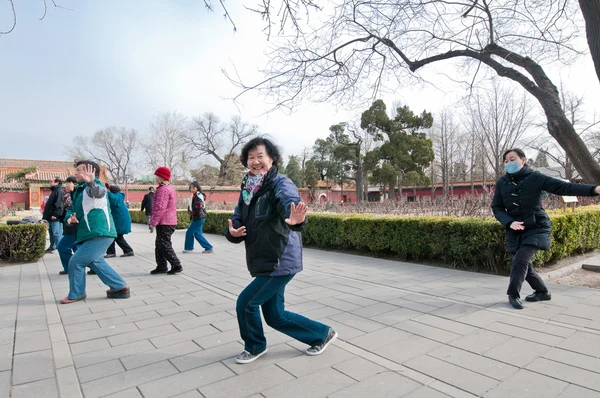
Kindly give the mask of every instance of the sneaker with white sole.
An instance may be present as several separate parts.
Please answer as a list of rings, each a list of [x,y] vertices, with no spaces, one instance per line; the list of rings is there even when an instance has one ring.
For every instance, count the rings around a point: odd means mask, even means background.
[[[316,356],[322,354],[328,347],[331,343],[337,339],[338,335],[337,331],[336,333],[332,328],[329,328],[328,334],[325,340],[322,344],[312,346],[307,349],[306,352],[307,355]]]
[[[247,351],[244,351],[236,357],[236,362],[239,364],[247,364],[252,362],[256,360],[268,352],[266,348],[263,352],[256,354],[252,354]]]
[[[187,253],[191,253],[194,251],[192,250],[183,250],[182,253],[186,254]]]
[[[209,254],[213,253],[213,249],[207,249],[202,252],[204,254]]]

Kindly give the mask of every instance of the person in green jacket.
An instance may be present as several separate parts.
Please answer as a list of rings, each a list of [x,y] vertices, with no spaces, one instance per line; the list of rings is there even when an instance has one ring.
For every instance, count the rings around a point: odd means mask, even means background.
[[[97,163],[89,160],[82,160],[76,163],[76,176],[78,183],[73,194],[73,200],[65,216],[65,223],[70,224],[77,224],[76,242],[77,250],[69,262],[69,295],[61,301],[62,305],[82,300],[87,297],[85,267],[89,266],[110,289],[106,292],[108,298],[128,298],[130,294],[129,286],[104,259],[104,253],[117,236],[115,225],[110,212],[110,208],[107,198],[107,190],[102,182],[98,178],[100,169]]]

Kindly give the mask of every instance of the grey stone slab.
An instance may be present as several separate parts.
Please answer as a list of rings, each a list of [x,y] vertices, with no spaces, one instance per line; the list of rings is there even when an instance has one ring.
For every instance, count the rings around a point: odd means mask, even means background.
[[[66,317],[64,316],[62,317],[63,325],[73,325],[79,323],[94,321],[99,321],[119,317],[125,315],[121,309],[117,309],[119,310],[108,311],[100,313],[95,314],[83,315],[78,315]]]
[[[87,322],[64,326],[64,329],[67,334],[76,333],[100,328],[101,327],[98,322],[99,321],[89,321],[91,322]]]
[[[591,390],[571,384],[557,397],[560,398],[596,398],[600,397],[600,393],[596,391]]]
[[[598,373],[600,373],[600,359],[583,354],[581,354],[557,348],[553,348],[548,350],[543,356],[545,358],[557,362]]]
[[[51,348],[51,342],[49,332],[47,329],[42,331],[37,331],[33,332],[21,333],[16,336],[15,347],[15,354],[46,350]]]
[[[79,355],[74,356],[73,359],[76,367],[83,367],[126,356],[142,352],[150,351],[156,349],[148,340],[145,340],[121,346],[113,347],[97,351],[89,352]]]
[[[579,331],[574,334],[566,339],[556,347],[563,349],[580,353],[596,357],[600,357],[600,335],[586,332]]]
[[[232,318],[227,320],[218,322],[211,323],[212,326],[223,332],[226,331],[234,330],[238,329],[238,323],[236,318]]]
[[[153,363],[178,357],[187,355],[201,350],[203,349],[193,342],[186,341],[178,344],[167,346],[163,348],[131,355],[120,359],[124,366],[128,370],[147,365]]]
[[[10,370],[12,366],[13,344],[6,344],[0,346],[0,372],[6,370]]]
[[[152,381],[156,381],[158,377],[164,378],[177,373],[177,369],[167,361],[163,361],[155,364],[150,365],[92,381],[82,384],[82,389],[86,398],[96,398],[144,384]]]
[[[486,326],[485,329],[515,337],[550,346],[554,346],[559,344],[565,339],[562,337],[556,336],[523,328],[502,323],[493,323],[493,324]]]
[[[406,396],[406,398],[448,398],[449,396],[440,392],[429,387],[424,386]]]
[[[135,331],[139,330],[137,326],[133,323],[126,323],[112,326],[73,333],[68,334],[68,340],[70,344],[106,337],[127,333],[128,334]]]
[[[106,338],[100,338],[99,339],[84,341],[78,343],[70,344],[70,348],[73,356],[78,355],[86,353],[95,351],[104,350],[110,348],[111,346]]]
[[[408,309],[422,313],[426,313],[433,312],[439,310],[439,307],[426,304],[419,302],[417,302],[407,299],[407,296],[391,301],[390,303],[403,308]]]
[[[233,358],[243,351],[243,345],[237,342],[232,342],[227,344],[221,345],[204,350],[198,351],[171,359],[171,362],[182,372],[197,368],[221,361],[227,361],[231,358]]]
[[[310,319],[319,320],[339,314],[344,312],[342,310],[336,309],[332,307],[324,306],[324,307],[305,312],[300,314]]]
[[[354,355],[333,345],[327,349],[325,353],[319,356],[313,356],[303,355],[288,359],[278,363],[278,366],[296,377],[301,377],[311,373],[317,372],[323,369],[346,361],[354,357]]]
[[[549,360],[544,358],[539,358],[527,366],[527,369],[565,382],[575,384],[600,392],[600,379],[597,373],[576,367]]]
[[[59,393],[56,384],[56,380],[52,379],[48,379],[39,381],[13,387],[12,394],[12,398],[38,398],[42,397],[47,398],[59,398]]]
[[[364,334],[358,337],[351,339],[346,339],[349,343],[368,351],[373,351],[384,346],[397,342],[410,336],[410,333],[408,333],[393,327],[385,327],[385,328],[369,333]]]
[[[218,330],[210,325],[203,326],[183,331],[164,335],[153,338],[150,340],[155,346],[159,348],[187,341],[191,341],[199,338],[214,334],[220,333]],[[172,325],[167,325],[172,327],[176,330]]]
[[[367,397],[390,398],[394,398],[406,395],[421,388],[422,385],[395,372],[386,372],[378,374],[359,383],[354,384],[330,395],[331,398],[344,398]]]
[[[524,397],[533,398],[553,398],[558,396],[568,385],[567,383],[539,374],[525,370],[521,370],[513,376],[501,384],[491,392],[485,395],[488,398],[520,398]]]
[[[131,343],[137,341],[156,338],[161,339],[167,337],[175,336],[177,334],[177,330],[172,324],[167,324],[141,330],[137,330],[137,328],[133,331],[123,334],[114,335],[107,338],[112,347]],[[173,344],[178,342],[176,340]]]
[[[132,388],[125,390],[112,394],[105,396],[105,398],[143,398],[143,397],[137,388]]]
[[[51,350],[15,355],[14,359],[13,378],[13,385],[23,384],[54,377],[54,366],[52,352]]]
[[[244,397],[261,392],[273,387],[290,381],[294,379],[292,375],[274,365],[272,365],[246,373],[208,385],[198,388],[205,398],[215,398],[220,397],[231,398]],[[229,372],[230,370],[221,365],[224,368]],[[216,366],[221,364],[209,365]]]
[[[71,352],[69,347],[66,341],[60,341],[52,344],[52,349],[54,360],[54,364],[56,369],[58,369],[69,366],[73,366],[73,361]]]
[[[438,342],[447,343],[451,341],[455,340],[461,337],[461,335],[443,330],[437,327],[431,326],[421,323],[410,320],[406,320],[408,321],[401,322],[394,325],[394,327],[416,335],[424,337]]]
[[[493,311],[485,310],[486,309],[471,313],[462,316],[456,319],[456,321],[477,327],[483,327],[490,324],[495,322],[499,322],[511,319],[509,315]]]
[[[135,325],[141,330],[167,324],[172,324],[176,327],[176,323],[190,320],[197,319],[196,315],[188,311],[174,314],[167,316],[161,317],[157,317],[135,322]],[[180,330],[182,329],[176,328]]]
[[[375,353],[394,362],[401,364],[411,359],[429,352],[441,346],[441,343],[415,335],[411,335],[410,337],[375,350]]]
[[[450,332],[460,335],[464,335],[469,334],[477,330],[477,328],[463,323],[452,320],[439,317],[429,314],[424,314],[420,316],[413,319],[413,321],[441,329]]]
[[[204,349],[208,349],[240,340],[241,340],[240,333],[237,328],[224,332],[216,333],[205,336],[198,338],[193,339],[194,342]]]
[[[551,335],[565,338],[571,336],[577,331],[571,328],[547,323],[535,320],[517,317],[510,317],[512,318],[502,320],[501,323],[517,326],[521,328]]]
[[[296,397],[300,398],[311,397],[324,397],[336,391],[357,383],[355,380],[331,368],[327,368],[320,372],[311,374],[280,385],[276,387],[262,391],[262,395],[268,398],[271,397],[275,398],[280,397],[292,398]]]
[[[194,390],[182,394],[178,394],[172,398],[204,398],[200,393],[198,390]],[[257,396],[252,396],[248,398],[265,398],[260,395],[255,395]]]
[[[329,318],[339,322],[359,330],[366,332],[371,332],[385,327],[385,325],[381,323],[374,321],[348,313],[343,313],[329,317]]]
[[[93,365],[77,369],[77,374],[81,383],[85,383],[94,380],[113,375],[123,372],[126,370],[123,366],[120,361],[115,359],[115,360],[108,361]]]
[[[130,315],[123,315],[97,320],[98,324],[102,327],[114,326],[114,325],[135,322],[151,319],[156,319],[162,317],[157,312],[153,311],[149,311],[147,312],[138,313]]]
[[[478,311],[479,308],[472,306],[461,304],[455,304],[430,312],[431,315],[449,319],[457,319],[461,317]]]
[[[210,314],[198,317],[196,315],[192,318],[187,319],[173,322],[173,326],[174,326],[180,331],[188,330],[202,326],[213,324],[217,322],[230,320],[235,318],[227,312],[218,312],[216,313]]]
[[[19,319],[17,322],[17,333],[23,333],[28,332],[48,330],[48,324],[45,317],[40,318],[26,319]],[[2,344],[1,339],[2,341],[2,329],[0,329],[0,344]]]
[[[379,303],[373,304],[368,306],[362,307],[352,311],[353,314],[359,316],[367,318],[371,318],[375,316],[389,312],[398,309],[398,307],[394,305],[386,303]]]
[[[381,323],[385,325],[394,325],[400,322],[418,317],[424,314],[421,312],[406,308],[399,308],[399,309],[375,316],[371,320]]]
[[[11,392],[11,372],[9,371],[3,371],[5,372],[0,372],[0,396],[7,397],[9,397]]]
[[[549,346],[544,345],[529,341],[517,338],[513,338],[483,353],[484,356],[509,364],[520,367],[524,367],[551,349]]]
[[[495,380],[502,381],[507,379],[520,369],[502,362],[491,359],[456,348],[447,346],[444,346],[432,351],[427,355],[480,374],[485,375]]]
[[[456,387],[460,389],[471,393],[480,396],[497,386],[499,382],[491,378],[471,371],[447,362],[425,355],[406,361],[405,366]]]
[[[511,339],[511,337],[506,335],[501,334],[486,330],[478,330],[475,332],[450,342],[449,344],[455,347],[476,353],[477,354],[481,354],[489,350],[502,344]]]
[[[59,388],[59,392],[61,397],[77,398],[81,398],[82,396],[80,387],[75,370],[72,366],[56,370],[56,380]]]
[[[344,311],[350,311],[355,310],[359,308],[363,308],[360,305],[351,303],[346,301],[340,300],[334,297],[328,297],[330,298],[325,298],[320,300],[320,304],[321,303],[330,307],[338,309]],[[287,302],[287,298],[286,296],[286,300]]]
[[[358,381],[363,381],[377,374],[388,371],[384,367],[360,357],[356,357],[347,361],[334,365],[333,368]]]

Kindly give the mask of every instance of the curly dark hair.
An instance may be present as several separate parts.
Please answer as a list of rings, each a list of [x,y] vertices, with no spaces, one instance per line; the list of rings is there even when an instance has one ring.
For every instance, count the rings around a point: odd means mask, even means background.
[[[273,160],[273,164],[278,165],[281,159],[280,149],[270,140],[264,137],[255,137],[245,144],[242,150],[240,159],[242,164],[246,167],[248,167],[248,153],[252,150],[256,149],[259,145],[264,145],[270,158]]]

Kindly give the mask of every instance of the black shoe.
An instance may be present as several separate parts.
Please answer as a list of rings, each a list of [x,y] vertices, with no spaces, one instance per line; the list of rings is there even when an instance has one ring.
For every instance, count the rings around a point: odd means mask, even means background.
[[[50,254],[54,253],[54,249],[50,248],[49,248],[45,250],[45,253],[49,253]]]
[[[180,266],[181,267],[173,268],[166,273],[169,275],[173,275],[182,272],[183,268]]]
[[[158,269],[158,268],[151,271],[150,274],[154,275],[159,274],[165,274],[169,271],[166,269]]]
[[[127,257],[134,256],[134,252],[133,251],[131,252],[125,253],[119,256],[122,257]]]
[[[61,271],[60,270],[59,275],[67,275],[68,273],[68,271],[63,271],[65,270]]]
[[[532,294],[527,296],[526,296],[525,300],[531,302],[543,301],[547,301],[551,300],[551,296],[550,292],[537,292],[537,291]]]
[[[107,298],[114,299],[122,299],[129,298],[130,296],[130,290],[129,286],[125,286],[125,287],[119,290],[114,291],[112,290],[107,290]]]
[[[106,258],[115,258],[116,256],[116,254],[107,254],[103,257]]]
[[[87,275],[96,275],[95,271],[94,271],[90,269],[87,273]]]
[[[509,296],[509,303],[516,309],[523,309],[524,307],[519,297],[511,296]]]

